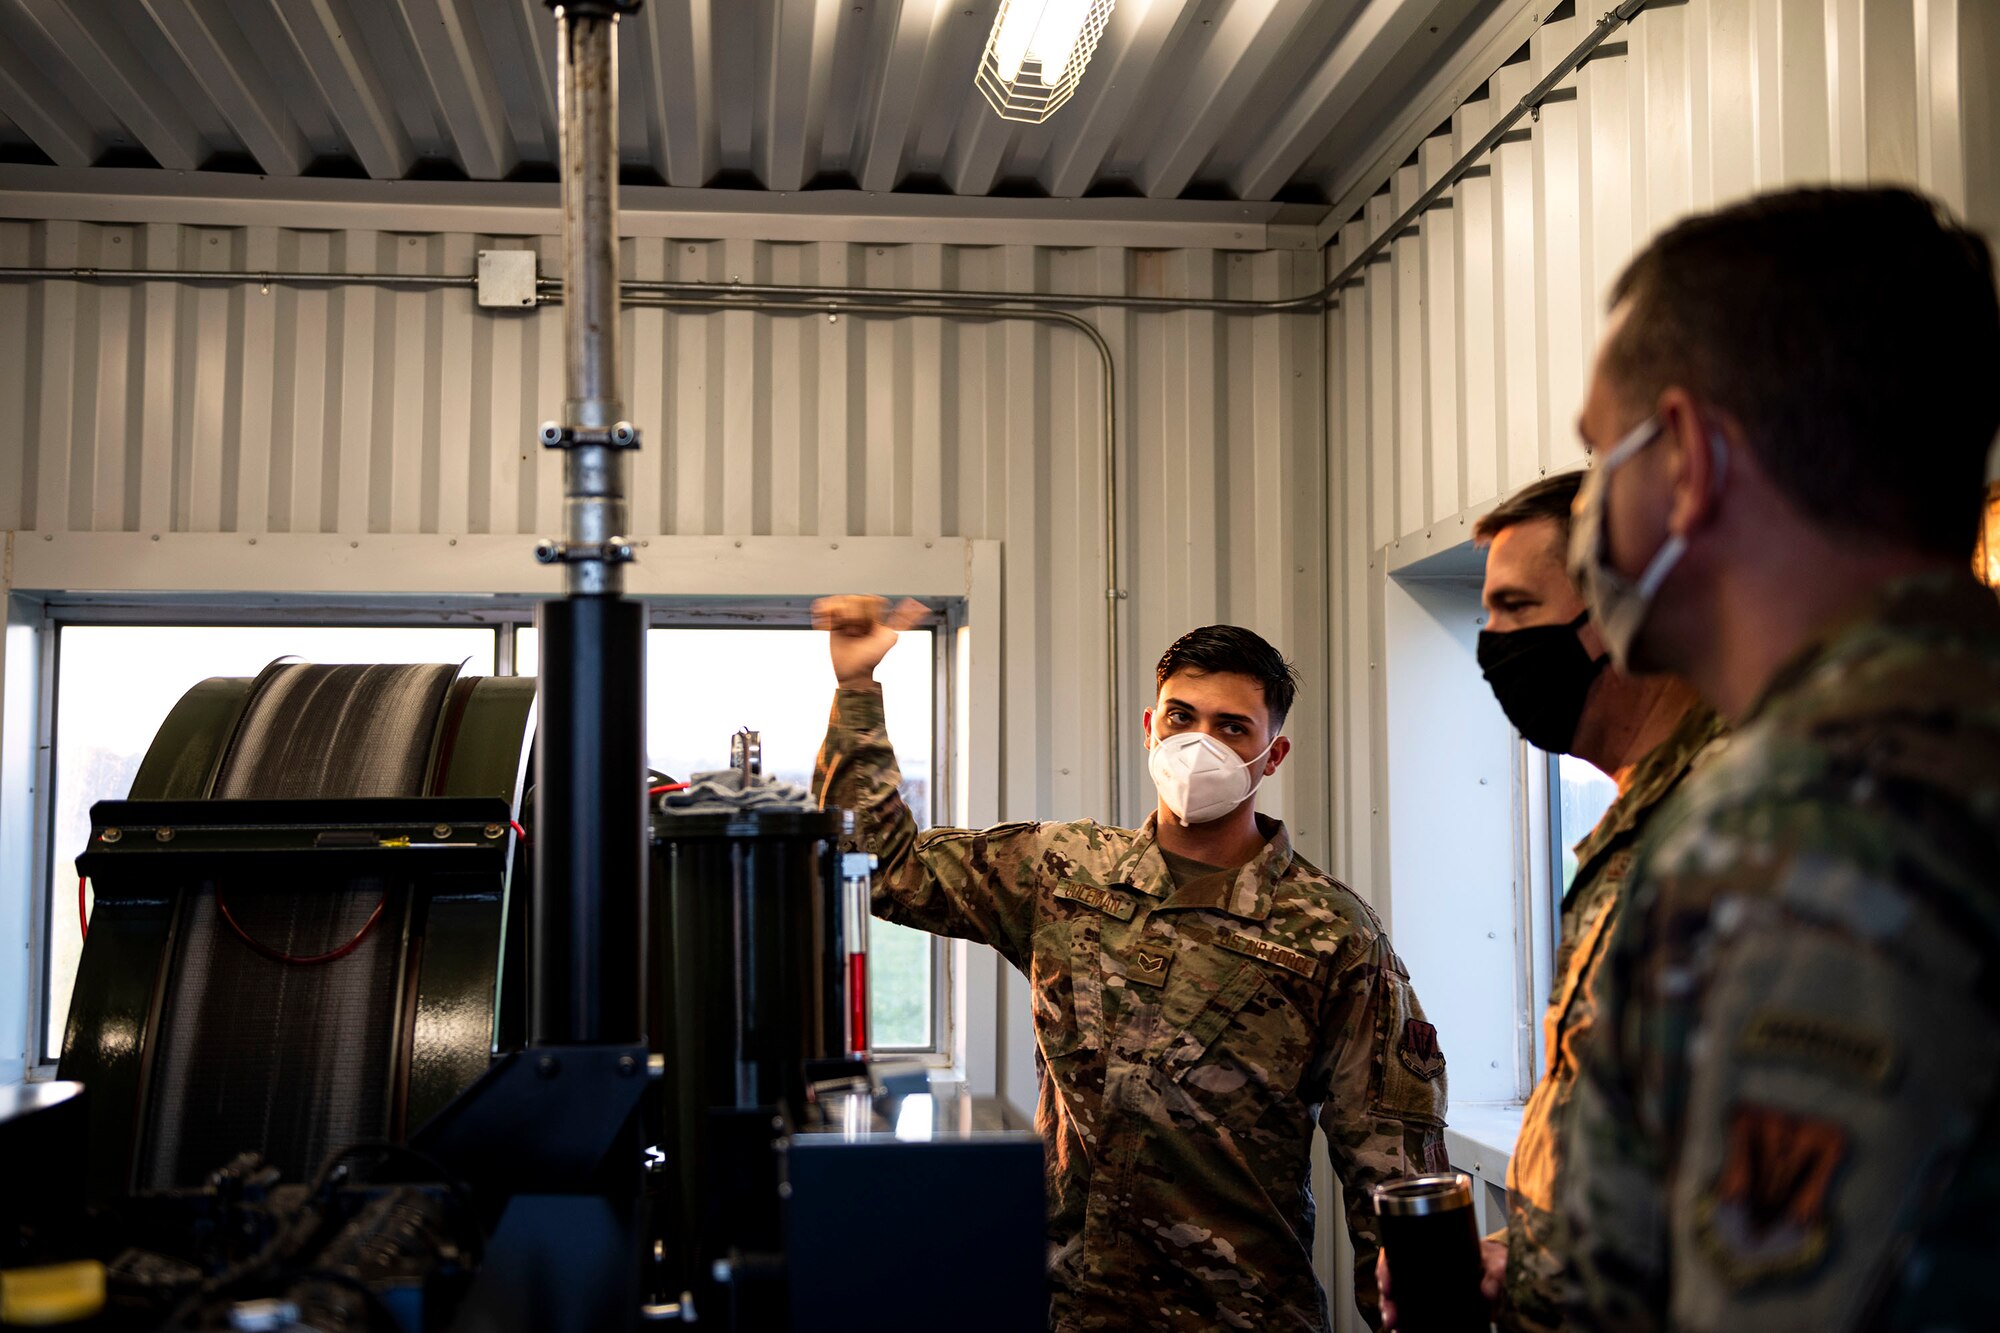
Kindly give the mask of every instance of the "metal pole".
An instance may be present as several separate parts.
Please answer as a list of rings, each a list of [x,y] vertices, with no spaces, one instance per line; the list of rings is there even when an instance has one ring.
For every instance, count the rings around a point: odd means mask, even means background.
[[[617,195],[615,14],[572,3],[557,8],[565,282],[566,398],[563,423],[575,430],[605,432],[623,418],[618,351]],[[579,442],[568,449],[565,472],[567,530],[572,543],[599,544],[626,530],[623,453],[607,444]],[[622,591],[622,576],[614,561],[588,557],[567,562],[567,589],[573,595],[615,594]]]
[[[539,544],[537,558],[564,566],[567,596],[539,608],[543,647],[539,693],[530,1037],[531,1044],[632,1043],[642,1036],[641,952],[645,862],[644,609],[622,597],[622,566],[634,553],[625,532],[625,454],[639,444],[619,397],[616,155],[616,23],[638,0],[549,0],[557,21],[565,266],[566,395],[562,420],[543,425],[541,442],[564,451],[566,536]]]

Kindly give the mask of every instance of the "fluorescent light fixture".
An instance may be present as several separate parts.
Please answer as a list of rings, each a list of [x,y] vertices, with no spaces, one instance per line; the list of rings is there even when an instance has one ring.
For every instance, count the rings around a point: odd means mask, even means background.
[[[998,115],[1007,120],[1041,123],[1062,106],[1074,93],[1116,0],[1002,0],[975,81]]]

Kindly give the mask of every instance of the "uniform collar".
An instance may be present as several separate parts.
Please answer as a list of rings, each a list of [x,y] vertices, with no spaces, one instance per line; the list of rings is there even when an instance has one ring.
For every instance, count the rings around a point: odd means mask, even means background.
[[[1572,885],[1586,883],[1586,870],[1608,846],[1639,826],[1650,811],[1676,787],[1708,745],[1726,730],[1721,718],[1708,705],[1697,703],[1687,711],[1666,739],[1640,759],[1634,767],[1628,785],[1592,830],[1575,848],[1578,870]]]
[[[1281,821],[1257,814],[1258,829],[1267,841],[1262,852],[1237,870],[1202,877],[1177,887],[1157,843],[1157,811],[1136,832],[1134,842],[1114,870],[1113,879],[1151,897],[1164,900],[1159,908],[1205,908],[1252,920],[1264,920],[1270,914],[1276,885],[1290,869],[1294,858],[1288,831]]]

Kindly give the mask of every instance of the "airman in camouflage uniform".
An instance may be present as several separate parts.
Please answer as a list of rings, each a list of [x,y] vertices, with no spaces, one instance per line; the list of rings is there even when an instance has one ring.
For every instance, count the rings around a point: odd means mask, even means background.
[[[1966,572],[1989,446],[2000,423],[2000,312],[1987,245],[1903,190],[1812,190],[1766,197],[1681,223],[1653,242],[1621,279],[1582,424],[1602,455],[1578,505],[1572,561],[1619,660],[1683,673],[1735,728],[1654,819],[1632,871],[1628,900],[1591,990],[1599,1018],[1563,1128],[1573,1159],[1559,1199],[1574,1246],[1576,1323],[1610,1329],[1873,1331],[1993,1327],[1993,1262],[2000,1253],[2000,604]]]
[[[1399,961],[1367,904],[1296,855],[1282,823],[1257,816],[1263,852],[1234,871],[1177,877],[1159,843],[1155,815],[1136,832],[1083,821],[920,831],[898,793],[900,774],[885,729],[879,688],[869,683],[838,690],[814,782],[824,804],[856,809],[868,848],[879,856],[874,911],[888,920],[993,946],[1030,980],[1040,1080],[1036,1122],[1046,1142],[1054,1329],[1330,1329],[1326,1301],[1310,1266],[1315,1207],[1308,1181],[1312,1124],[1322,1121],[1346,1196],[1360,1298],[1372,1319],[1375,1231],[1366,1188],[1374,1182],[1443,1165],[1444,1061]]]
[[[1686,683],[1669,676],[1635,678],[1608,669],[1608,652],[1566,567],[1572,509],[1583,477],[1569,471],[1532,482],[1479,519],[1473,535],[1487,551],[1482,599],[1488,624],[1479,637],[1479,664],[1504,712],[1526,740],[1548,753],[1579,756],[1618,783],[1618,797],[1575,851],[1577,867],[1563,904],[1552,992],[1544,1018],[1545,1071],[1528,1101],[1509,1165],[1507,1226],[1486,1239],[1484,1284],[1504,1333],[1551,1333],[1562,1326],[1569,1245],[1555,1201],[1569,1159],[1558,1128],[1595,1020],[1588,987],[1620,911],[1636,845],[1655,810],[1691,771],[1723,726]]]
[[[1562,1117],[1574,1090],[1580,1061],[1596,1020],[1589,987],[1621,910],[1638,839],[1662,802],[1675,790],[1723,727],[1714,711],[1699,706],[1686,714],[1673,734],[1635,767],[1623,792],[1576,850],[1578,870],[1562,912],[1560,941],[1554,967],[1556,982],[1543,1022],[1547,1066],[1526,1107],[1508,1171],[1508,1226],[1498,1237],[1507,1248],[1503,1293],[1497,1321],[1504,1329],[1551,1333],[1563,1325],[1563,1284],[1571,1249],[1557,1206],[1559,1184],[1569,1164],[1561,1134]]]
[[[1601,1059],[1590,1053],[1575,1109],[1577,1242],[1588,1323],[1612,1328],[1799,1329],[1991,1327],[1993,1264],[2000,1254],[2000,742],[2000,603],[1963,573],[1905,583],[1787,669],[1657,823],[1634,877],[1633,897],[1603,968]]]

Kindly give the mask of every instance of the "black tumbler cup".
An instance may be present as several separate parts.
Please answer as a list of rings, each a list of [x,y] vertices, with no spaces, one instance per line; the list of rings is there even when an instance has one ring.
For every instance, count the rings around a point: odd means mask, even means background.
[[[1400,1333],[1486,1333],[1491,1323],[1480,1288],[1482,1269],[1479,1240],[1472,1205],[1471,1179],[1461,1172],[1399,1178],[1371,1188],[1389,1273],[1390,1297],[1396,1308]]]

